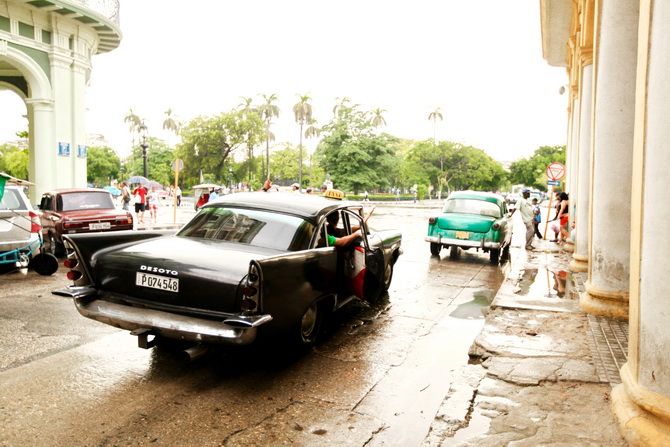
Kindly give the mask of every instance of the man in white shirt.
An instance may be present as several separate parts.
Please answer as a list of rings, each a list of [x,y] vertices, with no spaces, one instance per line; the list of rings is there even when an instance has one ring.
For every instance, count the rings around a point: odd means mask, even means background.
[[[532,244],[534,236],[534,215],[532,206],[528,200],[530,196],[530,190],[525,188],[522,192],[522,198],[518,199],[516,203],[516,207],[520,212],[524,224],[526,228],[526,238],[525,247],[528,251],[534,248]]]

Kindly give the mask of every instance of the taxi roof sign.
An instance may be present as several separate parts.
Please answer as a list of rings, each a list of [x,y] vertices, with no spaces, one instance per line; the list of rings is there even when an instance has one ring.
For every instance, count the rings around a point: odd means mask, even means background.
[[[345,196],[343,192],[339,190],[331,189],[326,191],[325,190],[324,197],[326,198],[338,200],[343,200]]]

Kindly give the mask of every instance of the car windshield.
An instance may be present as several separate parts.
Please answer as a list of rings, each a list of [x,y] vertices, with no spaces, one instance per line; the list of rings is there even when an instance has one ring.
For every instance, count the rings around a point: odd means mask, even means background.
[[[312,224],[298,217],[266,211],[219,207],[207,207],[202,210],[178,232],[177,236],[226,241],[231,242],[286,251],[295,251],[307,248],[314,229]]]
[[[444,213],[462,213],[482,215],[498,218],[501,218],[501,210],[499,206],[494,203],[486,201],[473,199],[465,199],[458,198],[454,199],[448,199],[443,210]]]
[[[4,194],[0,203],[0,210],[27,210],[26,204],[21,199],[19,191],[14,189],[6,188]]]
[[[112,209],[116,207],[111,196],[108,192],[102,192],[88,191],[86,192],[82,192],[62,194],[59,195],[57,201],[57,211],[61,212],[64,211],[85,210],[92,209]]]

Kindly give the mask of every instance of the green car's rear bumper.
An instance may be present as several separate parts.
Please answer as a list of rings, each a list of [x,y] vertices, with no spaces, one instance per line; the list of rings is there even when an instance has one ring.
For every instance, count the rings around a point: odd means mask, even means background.
[[[502,245],[500,242],[488,241],[483,237],[479,239],[459,239],[451,237],[446,237],[439,234],[436,236],[428,236],[424,239],[428,242],[435,243],[443,245],[473,248],[477,248],[500,249]]]

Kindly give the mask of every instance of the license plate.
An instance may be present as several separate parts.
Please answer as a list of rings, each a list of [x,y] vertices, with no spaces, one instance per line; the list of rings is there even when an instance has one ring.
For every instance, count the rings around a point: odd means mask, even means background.
[[[154,288],[155,289],[173,292],[179,292],[179,280],[176,278],[172,278],[140,272],[136,272],[136,285],[142,287]]]
[[[459,239],[469,239],[469,232],[457,231],[456,234],[456,238]]]
[[[101,230],[110,229],[112,225],[108,222],[103,222],[101,223],[90,223],[89,226],[89,230]]]

